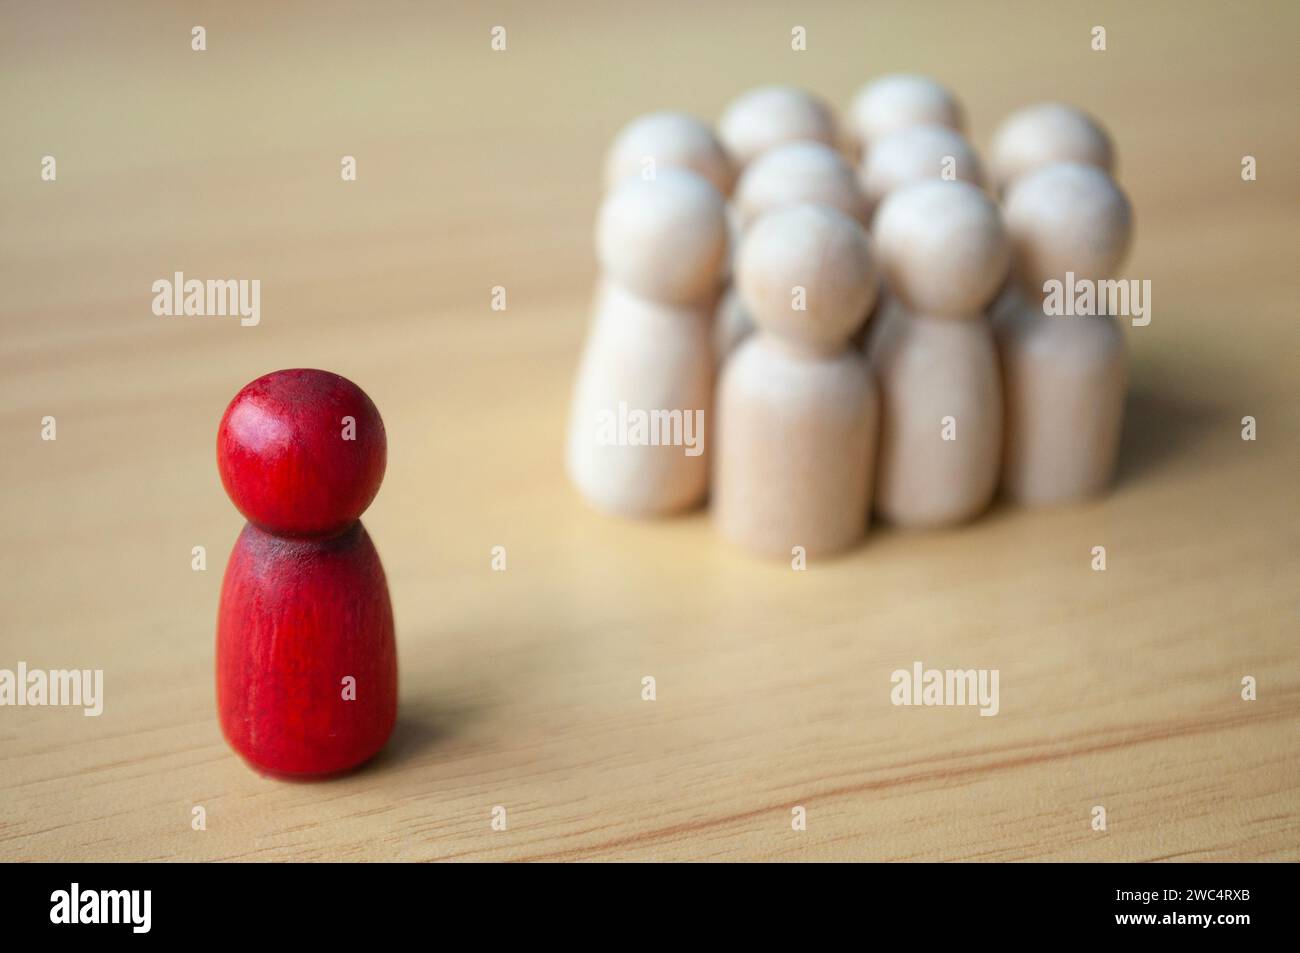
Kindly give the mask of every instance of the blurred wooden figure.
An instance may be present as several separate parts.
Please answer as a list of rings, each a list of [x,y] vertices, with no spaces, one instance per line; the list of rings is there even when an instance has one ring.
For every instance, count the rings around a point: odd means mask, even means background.
[[[982,312],[1005,279],[1011,249],[996,206],[975,186],[960,181],[928,180],[903,187],[887,196],[875,218],[875,240],[887,284],[904,311],[874,343],[871,362],[880,384],[882,415],[875,509],[889,521],[908,527],[929,527],[956,524],[976,516],[988,506],[996,488],[1001,451],[1002,407],[997,359],[990,327]]]
[[[916,181],[933,178],[965,181],[983,187],[984,179],[982,164],[975,150],[960,132],[947,127],[933,124],[916,124],[903,127],[880,138],[863,160],[859,172],[862,190],[870,207],[874,210],[889,192]]]
[[[1031,105],[1013,113],[1004,120],[995,131],[990,152],[990,165],[996,187],[1001,195],[1017,178],[1043,166],[1058,162],[1075,162],[1092,165],[1113,175],[1115,159],[1111,139],[1099,123],[1077,108],[1061,103],[1048,102]]]
[[[629,177],[653,178],[660,168],[687,168],[706,178],[725,196],[731,193],[735,180],[735,172],[730,157],[709,126],[692,116],[674,112],[657,112],[641,116],[624,126],[615,139],[606,156],[604,173],[605,187],[611,189]]]
[[[867,203],[852,166],[838,151],[825,143],[809,140],[797,140],[775,146],[761,154],[746,167],[737,184],[734,200],[741,229],[745,229],[765,212],[790,204],[812,203],[830,206],[856,219],[865,227],[868,221]]]
[[[835,553],[856,544],[866,533],[877,428],[877,396],[864,357],[848,342],[871,308],[877,290],[877,275],[867,235],[856,220],[834,209],[807,203],[778,208],[758,218],[743,240],[736,261],[737,283],[746,306],[760,329],[741,345],[724,368],[719,386],[713,504],[716,524],[726,538],[761,555],[789,559],[799,546],[807,556]]]
[[[568,431],[566,462],[570,478],[589,502],[602,511],[628,516],[661,516],[700,504],[705,496],[708,480],[706,420],[711,410],[713,385],[712,318],[719,291],[727,244],[724,198],[708,180],[686,169],[660,168],[653,179],[625,178],[609,193],[599,211],[596,240],[602,275],[586,346],[579,366]]]
[[[1022,301],[1003,312],[996,325],[1005,392],[1006,436],[1002,483],[1006,495],[1017,502],[1042,505],[1080,500],[1102,491],[1112,480],[1118,454],[1126,380],[1124,336],[1114,314],[1049,315],[1046,284],[1053,280],[1073,285],[1110,279],[1121,264],[1131,240],[1132,220],[1129,202],[1107,172],[1090,164],[1060,163],[1043,167],[1016,180],[1006,198],[1005,218],[1014,248],[1014,275]],[[1104,296],[1096,294],[1096,303],[1104,305]]]
[[[846,124],[853,158],[861,161],[869,155],[875,143],[885,136],[907,126],[922,124],[940,125],[962,133],[965,125],[964,112],[954,94],[941,84],[926,76],[911,74],[891,74],[876,79],[862,87],[855,96],[850,107]]]
[[[765,86],[745,92],[728,106],[719,122],[719,136],[730,154],[736,167],[741,170],[765,151],[783,143],[798,140],[813,140],[833,147],[837,144],[838,134],[833,112],[821,99],[805,91],[787,86]]]

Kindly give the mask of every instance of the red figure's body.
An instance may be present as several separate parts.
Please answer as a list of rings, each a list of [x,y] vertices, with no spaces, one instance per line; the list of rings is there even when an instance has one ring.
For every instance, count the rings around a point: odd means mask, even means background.
[[[377,493],[386,462],[386,440],[381,419],[369,398],[350,381],[325,371],[291,370],[272,373],[252,382],[233,399],[222,420],[218,437],[218,461],[222,480],[233,502],[250,519],[232,551],[222,588],[217,640],[217,695],[220,720],[227,741],[257,770],[276,775],[302,777],[335,774],[359,765],[381,750],[396,722],[397,670],[392,613],[385,576],[375,548],[357,518]]]

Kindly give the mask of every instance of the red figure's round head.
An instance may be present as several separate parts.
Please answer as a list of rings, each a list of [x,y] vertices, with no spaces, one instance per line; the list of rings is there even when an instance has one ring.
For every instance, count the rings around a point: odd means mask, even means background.
[[[249,521],[271,533],[294,536],[327,536],[344,530],[360,517],[377,493],[386,467],[386,432],[376,406],[358,386],[338,375],[320,370],[294,369],[272,372],[249,383],[233,399],[221,419],[217,443],[218,466],[223,484],[233,503]]]

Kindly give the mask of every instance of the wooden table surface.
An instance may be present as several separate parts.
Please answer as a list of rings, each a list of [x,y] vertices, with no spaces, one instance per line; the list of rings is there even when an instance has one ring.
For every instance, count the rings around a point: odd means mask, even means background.
[[[0,667],[103,669],[104,714],[54,707],[0,708],[0,860],[567,859],[1300,860],[1300,569],[1298,324],[1295,5],[1162,3],[1101,5],[669,4],[653,5],[230,5],[9,3],[0,8],[2,243]],[[876,528],[860,550],[801,572],[753,560],[720,541],[704,513],[652,524],[612,521],[586,509],[562,473],[562,431],[595,275],[591,235],[603,149],[622,122],[652,108],[679,107],[712,119],[744,88],[769,81],[805,85],[842,107],[865,79],[900,69],[934,73],[963,95],[981,149],[1001,116],[1032,99],[1066,98],[1102,116],[1119,144],[1121,181],[1137,209],[1137,242],[1125,275],[1153,281],[1151,326],[1129,329],[1132,381],[1118,486],[1092,505],[1033,512],[1002,506],[966,529],[916,535]],[[218,483],[213,442],[223,407],[248,379],[287,365],[332,368],[366,388],[384,415],[391,445],[387,479],[365,521],[389,572],[401,666],[400,721],[389,747],[365,770],[331,782],[292,785],[257,777],[222,742],[213,701],[214,624],[222,567],[242,522]],[[912,666],[999,669],[1001,712],[892,706],[890,673]],[[151,282],[179,271],[191,277],[261,279],[262,321],[153,315]],[[358,181],[341,181],[341,156],[356,156]],[[190,50],[192,25],[206,26],[207,51]],[[1092,26],[1107,27],[1107,51],[1090,50]],[[490,50],[492,26],[506,26],[507,51]],[[792,27],[807,28],[808,50],[790,50]],[[57,181],[41,181],[42,156],[56,157]],[[207,571],[191,570],[191,548],[206,546]],[[1258,181],[1240,177],[1245,154],[1258,159]],[[1095,545],[1107,547],[1107,571],[1090,569]],[[491,570],[492,547],[506,547],[507,571]],[[57,418],[57,441],[40,439],[44,416]],[[1240,439],[1245,415],[1257,418],[1258,440]],[[1240,697],[1245,675],[1257,679],[1258,700]],[[1107,830],[1092,830],[1093,806],[1107,809]],[[806,808],[807,830],[792,830],[792,807]],[[507,310],[491,310],[496,285],[507,288]],[[645,675],[656,678],[657,700],[640,698]],[[506,830],[491,828],[493,807],[506,807]]]

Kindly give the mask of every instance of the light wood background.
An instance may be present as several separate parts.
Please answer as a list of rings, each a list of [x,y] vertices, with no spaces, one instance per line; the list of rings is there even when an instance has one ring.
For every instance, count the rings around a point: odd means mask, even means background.
[[[1295,4],[656,4],[3,4],[0,307],[2,313],[0,667],[103,668],[107,707],[99,719],[68,709],[0,708],[0,859],[342,859],[1300,859],[1300,526],[1298,505],[1297,154]],[[565,413],[594,279],[591,231],[602,151],[621,123],[646,110],[675,106],[714,119],[732,97],[758,82],[799,83],[844,106],[863,80],[898,69],[932,72],[964,96],[978,146],[1010,108],[1062,97],[1094,111],[1112,128],[1139,229],[1127,275],[1153,281],[1153,324],[1130,332],[1133,382],[1118,487],[1097,504],[1037,513],[1001,507],[964,530],[917,535],[877,530],[859,552],[797,572],[728,549],[701,514],[662,523],[623,523],[592,514],[566,483],[560,462]],[[367,770],[324,784],[286,784],[257,777],[223,743],[214,714],[212,654],[220,573],[242,521],[221,490],[214,462],[215,427],[227,401],[248,379],[282,366],[328,367],[360,383],[382,409],[391,442],[387,480],[365,520],[389,572],[401,658],[401,720],[390,746]],[[913,663],[1001,670],[1001,713],[891,706],[889,674]],[[179,270],[192,277],[260,278],[263,320],[154,317],[150,284]],[[359,181],[340,181],[341,156],[357,156]],[[191,25],[207,27],[207,52],[190,51]],[[507,287],[508,311],[489,309],[491,286]],[[789,50],[792,26],[807,27],[808,51]],[[1092,546],[1108,548],[1108,571],[1090,571]],[[1258,182],[1241,181],[1244,154],[1258,157]],[[58,441],[39,439],[42,416],[58,418]],[[508,52],[488,48],[495,24],[507,27]],[[1108,51],[1091,52],[1090,29],[1107,27]],[[56,183],[38,177],[45,154],[58,159]],[[507,547],[508,571],[490,571],[494,545]],[[1240,439],[1242,416],[1258,419],[1258,441]],[[1242,676],[1258,679],[1258,701],[1240,699]],[[642,676],[657,678],[658,701],[641,701]],[[207,572],[190,570],[194,545],[207,547]],[[1104,834],[1089,827],[1094,804],[1109,812]],[[507,807],[508,830],[489,828],[493,806]],[[807,831],[791,830],[792,806],[807,808]],[[207,831],[191,830],[192,806],[207,809]]]

